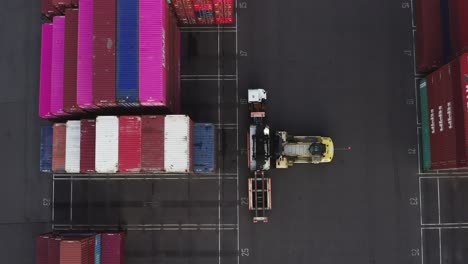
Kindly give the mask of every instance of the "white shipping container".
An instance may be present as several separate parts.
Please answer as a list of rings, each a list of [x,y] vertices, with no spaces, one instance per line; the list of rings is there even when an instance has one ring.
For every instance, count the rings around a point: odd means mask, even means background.
[[[65,171],[68,173],[80,173],[80,145],[81,125],[81,121],[68,121],[66,124],[66,132],[65,165]]]
[[[96,148],[95,155],[95,166],[96,172],[101,173],[116,173],[118,168],[118,150],[119,128],[119,122],[118,117],[114,116],[100,116],[96,118],[96,140],[95,144]]]
[[[184,115],[169,115],[165,117],[164,153],[165,171],[167,172],[184,173],[192,171],[191,165],[192,143],[192,124],[190,118]]]

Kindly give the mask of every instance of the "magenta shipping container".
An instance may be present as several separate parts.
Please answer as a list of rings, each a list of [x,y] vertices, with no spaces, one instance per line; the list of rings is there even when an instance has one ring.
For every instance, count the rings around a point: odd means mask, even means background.
[[[81,0],[80,3],[78,23],[78,52],[77,75],[77,102],[79,107],[83,109],[90,109],[97,108],[93,102],[92,81],[93,83],[93,4],[94,0]]]
[[[123,264],[125,260],[124,253],[124,244],[125,234],[122,232],[118,233],[105,233],[101,234],[101,264]]]
[[[109,107],[116,106],[116,22],[116,0],[96,0],[93,4],[93,72],[92,87],[94,104],[103,107]],[[163,0],[161,3],[165,3]]]
[[[52,56],[51,81],[51,110],[52,114],[57,116],[64,115],[63,106],[63,99],[64,77],[64,45],[65,23],[65,16],[57,16],[53,18],[53,33]]]
[[[139,97],[141,105],[148,106],[169,106],[166,97],[166,64],[167,62],[165,57],[166,45],[168,45],[166,37],[167,28],[166,17],[166,8],[167,4],[165,1],[139,0],[139,14],[140,18],[139,25],[139,79],[140,86]]]
[[[52,56],[53,27],[51,23],[42,24],[41,56],[40,75],[40,87],[39,110],[39,116],[42,118],[50,118],[54,116],[50,112],[51,88],[51,78]]]

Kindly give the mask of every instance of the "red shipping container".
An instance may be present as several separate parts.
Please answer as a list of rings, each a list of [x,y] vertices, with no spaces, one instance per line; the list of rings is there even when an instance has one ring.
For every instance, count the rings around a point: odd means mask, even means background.
[[[85,237],[81,237],[79,238],[66,238],[60,242],[60,264],[89,264],[89,243],[88,245],[89,238]]]
[[[423,1],[416,1],[416,24],[417,28],[416,33],[416,45],[417,55],[416,59],[417,69],[418,72],[428,72],[441,66],[443,62],[443,49],[442,38],[441,13],[440,0],[425,0]]]
[[[95,105],[103,107],[108,107],[117,106],[116,101],[116,59],[115,55],[116,51],[116,0],[100,0],[98,1],[94,1],[94,10],[93,15],[94,19],[93,30],[93,97]]]
[[[66,124],[64,123],[56,123],[53,127],[53,142],[52,165],[52,171],[55,172],[65,172],[65,159],[66,137]]]
[[[49,239],[48,248],[48,256],[49,260],[48,264],[60,264],[60,243],[62,239],[63,238],[58,237],[54,237],[56,238]]]
[[[152,116],[142,116],[142,146],[141,153],[142,171],[149,172],[164,172],[164,124],[165,116]]]
[[[121,233],[103,233],[101,236],[101,264],[124,264],[125,259],[124,254],[124,243],[125,235],[122,231]]]
[[[64,84],[63,103],[64,111],[70,113],[75,113],[81,111],[77,103],[77,54],[78,44],[77,46],[78,38],[78,9],[66,9],[65,16],[66,16],[65,23],[65,44],[64,67]]]
[[[119,119],[119,154],[118,152],[119,166],[118,171],[122,173],[136,173],[140,172],[141,168],[141,116],[120,116]]]
[[[430,135],[431,153],[431,169],[440,169],[439,164],[439,157],[441,152],[438,148],[439,137],[438,128],[438,105],[437,98],[441,96],[437,95],[438,87],[439,75],[433,74],[427,77],[428,100],[429,112]]]
[[[459,58],[460,76],[459,74],[457,84],[461,92],[462,104],[464,123],[464,136],[465,142],[464,147],[465,145],[464,152],[466,157],[468,157],[468,76],[468,53],[463,53]]]
[[[450,10],[450,29],[451,37],[452,49],[455,55],[459,55],[468,50],[468,16],[466,15],[468,11],[468,1],[464,0],[449,0]]]
[[[95,172],[95,157],[96,123],[96,119],[82,119],[81,122],[80,152],[80,173],[91,173]]]
[[[61,9],[69,7],[72,7],[72,0],[51,0],[53,5],[57,7],[60,7]]]
[[[49,252],[48,254],[49,246],[49,240],[53,239],[53,238],[52,234],[45,234],[37,237],[36,242],[36,263],[39,264],[49,264]]]

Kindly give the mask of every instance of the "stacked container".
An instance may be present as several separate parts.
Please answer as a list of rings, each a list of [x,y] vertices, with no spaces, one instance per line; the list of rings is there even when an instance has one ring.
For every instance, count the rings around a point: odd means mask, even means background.
[[[96,119],[81,119],[80,151],[80,173],[90,173],[95,172],[95,153],[96,143],[95,145],[96,139]]]
[[[118,117],[114,116],[99,116],[96,120],[96,137],[95,164],[95,168],[96,172],[101,173],[113,173],[117,172],[118,168],[118,154],[119,146],[118,148],[119,130],[119,121]]]
[[[192,146],[193,134],[193,124],[188,116],[180,115],[169,115],[165,117],[165,127],[164,129],[165,133],[164,144],[165,146],[164,153],[165,172],[184,173],[191,172],[192,170],[193,144]]]
[[[124,256],[124,239],[125,235],[121,232],[122,233],[106,233],[101,235],[101,264],[123,264],[125,259]]]
[[[118,171],[124,173],[136,173],[140,172],[141,168],[141,147],[142,143],[141,132],[141,116],[120,116],[119,119],[119,146],[118,161],[119,159],[118,167]]]
[[[36,242],[36,263],[39,264],[47,264],[51,263],[49,259],[49,250],[48,252],[49,245],[49,241],[53,236],[50,234],[45,234],[37,237]]]
[[[194,150],[193,159],[193,168],[194,172],[214,172],[216,167],[216,147],[215,126],[212,124],[201,123],[197,123],[194,127],[194,137],[193,146]]]
[[[56,123],[53,127],[53,141],[52,164],[52,171],[55,172],[65,172],[65,167],[66,133],[66,124],[64,123]]]
[[[61,116],[65,115],[63,109],[64,67],[64,47],[65,25],[65,16],[56,16],[53,20],[53,32],[52,55],[51,80],[51,113],[56,116]]]
[[[41,55],[40,76],[40,88],[39,111],[39,116],[42,118],[52,118],[51,110],[50,106],[51,102],[51,84],[52,62],[52,55],[53,33],[53,24],[49,23],[42,24]]]
[[[63,105],[63,109],[65,112],[73,114],[81,111],[77,103],[77,65],[78,21],[78,9],[67,9],[65,13],[66,14],[65,31],[65,44],[64,48],[65,52],[64,59],[64,68]]]
[[[80,148],[81,126],[81,121],[68,121],[66,124],[66,144],[65,165],[65,169],[67,173],[80,173]]]
[[[172,5],[174,9],[180,24],[232,24],[234,15],[234,0],[172,0]]]
[[[428,100],[429,110],[429,118],[431,165],[431,169],[454,169],[467,167],[467,155],[466,142],[468,122],[466,100],[466,87],[467,81],[465,77],[468,73],[468,54],[464,54],[460,58],[449,63],[427,77]]]
[[[429,117],[428,101],[427,88],[427,81],[424,79],[419,82],[420,105],[421,119],[421,127],[422,149],[422,156],[423,162],[422,166],[424,170],[430,170],[431,166],[431,161],[430,140]]]
[[[119,104],[126,106],[138,106],[139,93],[138,78],[138,41],[139,1],[131,0],[118,0],[117,3],[117,65],[117,100]]]
[[[41,128],[41,135],[40,156],[40,171],[43,172],[51,172],[52,170],[52,148],[53,134],[53,130],[52,126],[46,126]]]
[[[142,116],[142,132],[141,161],[142,171],[149,172],[164,172],[164,126],[165,116]]]
[[[78,50],[77,73],[77,103],[80,108],[85,109],[94,109],[98,108],[94,105],[93,96],[93,24],[93,6],[94,0],[81,0],[80,2],[78,30]]]
[[[103,107],[109,107],[116,106],[116,36],[116,0],[95,0],[93,3],[93,48],[93,78],[92,87],[94,104]]]
[[[60,243],[60,264],[73,264],[77,263],[81,264],[88,263],[88,253],[89,255],[88,246],[88,239],[84,237],[80,238],[62,240]]]

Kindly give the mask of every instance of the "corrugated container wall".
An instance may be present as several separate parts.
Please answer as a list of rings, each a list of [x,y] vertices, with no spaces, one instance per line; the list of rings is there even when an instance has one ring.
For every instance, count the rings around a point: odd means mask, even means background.
[[[81,127],[81,121],[68,121],[66,124],[66,140],[65,169],[67,173],[80,173],[80,149]]]
[[[193,132],[193,124],[188,116],[180,115],[169,115],[165,117],[165,164],[165,172],[186,173],[192,171],[192,166],[193,148],[192,144]]]
[[[117,97],[118,103],[127,106],[138,106],[138,88],[138,23],[139,19],[138,14],[139,5],[138,0],[117,0],[117,40]]]
[[[119,121],[118,117],[114,116],[99,116],[96,120],[96,141],[95,162],[96,172],[101,173],[113,173],[117,172],[118,168],[118,155]]]
[[[68,239],[60,241],[60,264],[83,264],[87,263],[86,241],[84,238],[75,240]]]
[[[65,24],[65,16],[57,16],[53,18],[53,33],[52,56],[51,83],[51,111],[53,115],[64,115],[63,108],[63,96],[64,74],[64,46]]]
[[[93,80],[93,4],[94,0],[80,0],[78,31],[78,53],[77,76],[77,102],[80,108],[87,109],[91,109],[96,108],[93,101],[93,94],[92,90]]]
[[[419,84],[420,99],[421,125],[422,150],[422,161],[423,161],[422,165],[424,170],[431,170],[431,159],[430,142],[429,135],[430,137],[429,118],[428,102],[427,91],[427,82],[424,78]]]
[[[77,60],[78,38],[78,9],[67,9],[65,13],[66,14],[65,31],[65,38],[64,71],[64,82],[63,103],[63,107],[64,111],[70,113],[74,113],[81,112],[81,110],[78,106],[77,101]]]
[[[93,95],[94,103],[99,106],[106,107],[116,106],[116,32],[116,0],[95,0],[94,3],[93,15],[94,19],[93,30]]]
[[[80,173],[90,173],[95,172],[95,151],[96,129],[96,119],[82,119],[81,122],[80,151]]]
[[[428,72],[441,66],[443,61],[442,47],[443,47],[442,41],[441,12],[441,0],[426,0],[422,1],[416,1],[416,24],[417,28],[416,35],[417,63],[417,72]]]
[[[142,116],[142,138],[141,155],[142,171],[149,172],[164,172],[164,124],[165,116]]]
[[[194,150],[193,161],[194,172],[214,172],[216,168],[216,139],[215,135],[216,131],[214,124],[198,123],[194,125],[194,139],[193,146]]]
[[[52,126],[46,126],[41,128],[41,132],[40,161],[40,171],[43,172],[51,172],[52,170],[52,148],[53,134],[53,130]]]
[[[119,151],[118,155],[119,159],[119,167],[118,171],[122,173],[136,173],[140,172],[141,168],[141,146],[142,142],[141,133],[141,116],[119,116]]]
[[[124,241],[125,237],[124,233],[102,233],[101,236],[101,264],[123,264],[125,260],[124,249]]]
[[[54,238],[49,240],[48,250],[49,260],[49,264],[60,264],[60,243],[62,239],[63,238],[57,237]]]
[[[65,163],[66,135],[66,124],[64,123],[56,123],[53,127],[53,142],[52,165],[52,171],[55,172],[65,172]]]
[[[39,116],[42,118],[50,118],[54,116],[50,113],[51,95],[51,82],[52,60],[52,54],[53,32],[53,24],[49,23],[42,24],[41,54],[40,77],[40,88],[39,111]]]

